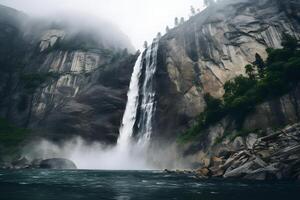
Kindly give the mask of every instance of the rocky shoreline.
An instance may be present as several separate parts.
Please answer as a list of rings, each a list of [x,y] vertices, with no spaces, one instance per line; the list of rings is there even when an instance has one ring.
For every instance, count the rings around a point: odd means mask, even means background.
[[[300,180],[300,123],[290,125],[280,130],[272,132],[266,136],[258,138],[256,134],[251,134],[247,136],[244,143],[242,137],[237,139],[242,141],[240,150],[233,152],[228,152],[227,156],[216,157],[216,156],[211,157],[207,165],[195,170],[174,171],[170,170],[165,170],[166,173],[191,173],[200,178],[210,178],[214,177],[256,180]]]
[[[20,157],[20,158],[14,161],[13,162],[0,164],[0,169],[5,169],[9,170],[14,169],[18,170],[21,169],[77,169],[77,167],[74,162],[73,162],[70,160],[62,158],[39,159],[36,159],[31,161],[25,157]]]

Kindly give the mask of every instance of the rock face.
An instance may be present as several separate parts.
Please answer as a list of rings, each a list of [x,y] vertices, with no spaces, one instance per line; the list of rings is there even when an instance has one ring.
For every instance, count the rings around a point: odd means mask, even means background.
[[[253,133],[247,137],[247,144],[251,144],[250,146],[244,147],[239,150],[233,152],[229,152],[229,156],[215,157],[220,155],[211,156],[211,161],[209,166],[202,167],[194,171],[200,177],[209,177],[240,178],[255,180],[271,180],[275,179],[280,180],[291,180],[289,179],[298,180],[300,173],[300,146],[299,142],[300,136],[300,123],[296,124],[290,125],[280,130],[273,132],[266,136],[257,138],[257,134]]]
[[[1,169],[77,169],[75,163],[70,160],[62,158],[58,158],[42,159],[29,160],[25,157],[21,157],[17,159],[9,162],[1,163],[0,166]]]
[[[208,93],[216,98],[222,97],[224,83],[239,75],[245,75],[245,65],[253,63],[256,53],[260,54],[263,59],[267,57],[266,48],[281,48],[282,36],[284,32],[300,39],[300,2],[293,0],[282,1],[276,0],[224,0],[212,6],[171,30],[161,38],[158,52],[157,95],[156,129],[155,136],[169,141],[190,127],[196,117],[205,109],[206,103],[204,99],[204,94]],[[198,137],[189,143],[180,147],[183,151],[183,156],[196,166],[200,167],[194,173],[199,177],[210,177],[241,178],[262,180],[269,179],[299,179],[299,115],[300,91],[298,86],[291,92],[281,97],[267,101],[257,106],[254,112],[249,114],[241,126],[241,130],[250,130],[246,133],[238,132],[235,122],[228,117],[209,127]],[[287,124],[294,124],[283,129]],[[274,132],[274,127],[281,128]]]
[[[244,66],[254,61],[256,52],[266,59],[266,48],[281,48],[282,33],[288,33],[300,39],[299,12],[299,2],[290,0],[289,1],[265,0],[224,0],[215,5],[208,8],[181,25],[169,31],[160,41],[158,56],[157,91],[158,91],[157,116],[156,120],[157,124],[157,129],[156,136],[173,136],[183,131],[187,125],[189,121],[202,112],[206,105],[203,97],[206,92],[215,97],[220,97],[224,94],[223,87],[225,82],[237,76],[245,73]],[[284,111],[284,107],[288,108],[291,104],[282,102],[281,111]],[[272,110],[268,105],[263,105],[261,111]],[[256,116],[247,122],[250,123],[258,123],[260,120],[255,120]],[[290,121],[294,121],[294,114],[289,115]],[[261,125],[266,126],[267,121],[263,120]]]
[[[0,117],[5,118],[21,127],[26,127],[34,131],[36,136],[47,137],[57,140],[68,138],[73,135],[80,135],[88,139],[105,141],[111,143],[115,142],[118,135],[118,131],[127,100],[126,96],[134,63],[137,56],[129,54],[133,48],[124,35],[111,25],[102,22],[98,24],[100,29],[85,25],[80,29],[71,22],[65,21],[58,24],[46,21],[40,22],[32,21],[24,14],[0,5],[0,76],[1,80],[0,87]]]
[[[39,168],[44,169],[77,169],[76,165],[71,161],[66,159],[58,158],[52,158],[54,159],[49,159],[41,161],[39,167]]]

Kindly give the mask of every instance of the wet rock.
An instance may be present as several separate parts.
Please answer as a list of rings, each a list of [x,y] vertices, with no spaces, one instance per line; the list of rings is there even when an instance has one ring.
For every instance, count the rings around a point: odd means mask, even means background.
[[[200,168],[202,169],[197,169],[195,173],[197,173],[195,174],[201,177],[207,177],[209,175],[210,171],[208,168]]]
[[[257,154],[261,156],[263,158],[267,158],[271,156],[269,155],[271,155],[269,150],[261,150],[263,151],[259,151]]]
[[[42,160],[40,163],[39,168],[46,169],[77,169],[75,163],[70,160],[61,158],[54,158],[50,159]]]
[[[212,157],[211,161],[211,165],[214,166],[219,166],[223,164],[224,162],[225,161],[221,158],[217,157]]]
[[[236,151],[238,151],[244,148],[245,146],[244,139],[242,137],[239,137],[235,138],[235,139],[232,144],[232,148]]]
[[[31,163],[31,168],[39,168],[40,165],[43,160],[41,159],[34,159]]]
[[[249,174],[245,175],[245,177],[243,178],[250,180],[259,180],[263,181],[261,180],[266,180],[267,176],[267,173],[264,171],[259,171],[261,172],[256,172]]]
[[[230,168],[227,170],[223,176],[225,178],[242,178],[245,174],[249,173],[250,169],[254,164],[254,163],[252,160],[251,162],[247,162],[247,163],[239,167],[234,169],[230,169]]]
[[[11,164],[14,169],[20,169],[29,168],[30,166],[30,161],[25,157],[20,157],[20,158],[12,162]]]
[[[248,149],[252,150],[254,146],[254,145],[257,141],[258,137],[256,134],[250,134],[246,139],[246,145]]]

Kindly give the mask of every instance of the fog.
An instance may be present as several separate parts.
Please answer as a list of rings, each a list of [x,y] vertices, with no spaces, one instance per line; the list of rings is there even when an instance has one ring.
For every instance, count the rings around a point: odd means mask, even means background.
[[[146,150],[133,142],[129,149],[123,149],[118,146],[109,146],[96,142],[87,142],[81,138],[78,137],[59,144],[43,139],[30,143],[23,148],[23,156],[30,160],[54,158],[65,158],[73,161],[79,169],[100,170],[152,170],[169,168],[167,169],[189,168],[189,162],[186,161],[179,155],[175,144],[163,145],[166,147],[155,148],[155,145]]]
[[[70,12],[79,12],[109,21],[117,25],[124,33],[128,35],[132,43],[137,49],[142,47],[143,41],[147,40],[149,43],[158,32],[164,33],[166,26],[173,27],[175,17],[183,17],[188,18],[190,14],[190,6],[192,5],[197,9],[203,8],[203,4],[202,0],[0,0],[0,4],[12,7],[25,12],[31,15],[40,17],[55,16],[59,13]]]
[[[111,23],[120,28],[122,32],[128,36],[136,49],[141,49],[145,40],[151,42],[158,32],[164,33],[166,26],[173,27],[175,17],[185,17],[186,20],[191,13],[190,8],[191,4],[196,9],[203,8],[202,0],[108,0],[4,0],[0,0],[0,4],[15,8],[41,20],[38,25],[46,26],[49,21],[53,22],[67,22],[69,35],[74,35],[78,32],[77,28],[91,31],[93,35],[97,35],[95,32],[99,31],[102,40],[101,44],[113,45],[118,44],[121,48],[128,46],[126,42],[127,37],[118,38],[120,32]],[[135,143],[130,145],[129,149],[120,149],[119,145],[113,146],[107,146],[98,142],[87,142],[80,138],[75,138],[59,144],[44,140],[36,141],[24,147],[23,151],[24,155],[31,160],[37,159],[58,158],[65,158],[74,161],[79,169],[127,170],[136,170],[174,168],[185,168],[185,163],[179,155],[175,144],[166,144],[155,147],[144,148]],[[33,28],[27,25],[31,23],[24,23],[29,32],[38,32],[37,28],[33,22]],[[92,35],[87,35],[89,39],[93,39]],[[96,44],[97,38],[91,42]],[[99,26],[94,29],[90,27],[95,26]]]

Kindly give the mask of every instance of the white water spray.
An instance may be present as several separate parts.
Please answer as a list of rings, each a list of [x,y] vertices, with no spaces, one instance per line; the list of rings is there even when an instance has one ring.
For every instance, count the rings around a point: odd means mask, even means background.
[[[106,147],[98,143],[87,143],[79,138],[71,140],[60,146],[47,141],[41,141],[39,144],[31,145],[36,147],[33,152],[29,153],[34,157],[40,157],[44,158],[59,157],[67,158],[75,162],[78,168],[83,169],[121,170],[137,170],[156,169],[149,161],[149,152],[148,150],[151,136],[153,129],[153,115],[155,111],[155,91],[153,86],[154,82],[154,75],[156,71],[157,61],[158,39],[154,39],[153,44],[140,54],[135,64],[132,75],[128,93],[128,98],[126,108],[123,117],[118,140],[116,146],[112,147]]]
[[[130,84],[127,103],[120,130],[120,133],[117,144],[116,149],[117,154],[125,158],[124,162],[128,163],[129,162],[133,164],[133,166],[137,167],[136,162],[144,164],[143,168],[148,167],[147,158],[147,151],[152,131],[152,126],[153,114],[155,110],[155,92],[153,86],[153,78],[156,71],[158,43],[158,39],[154,39],[154,43],[140,55],[135,64]],[[137,125],[137,130],[135,135],[138,139],[133,139],[134,129]]]
[[[120,135],[118,141],[118,146],[128,148],[132,145],[137,145],[146,150],[149,143],[152,132],[152,126],[153,115],[155,111],[155,91],[153,87],[153,81],[154,75],[156,71],[157,61],[158,39],[154,39],[153,44],[148,48],[139,57],[135,65],[131,80],[130,87],[128,94],[128,99],[127,104],[123,118],[122,125],[120,131]],[[136,136],[138,140],[137,144],[132,143],[132,138],[135,124],[137,124],[137,131]],[[136,117],[139,116],[139,119]]]
[[[136,115],[138,106],[139,96],[139,80],[141,75],[142,65],[142,61],[143,53],[141,53],[138,58],[135,64],[132,75],[129,90],[127,96],[128,97],[127,102],[126,108],[124,113],[120,130],[120,134],[118,140],[117,145],[120,149],[125,150],[127,149],[130,144],[134,126],[136,119]]]

